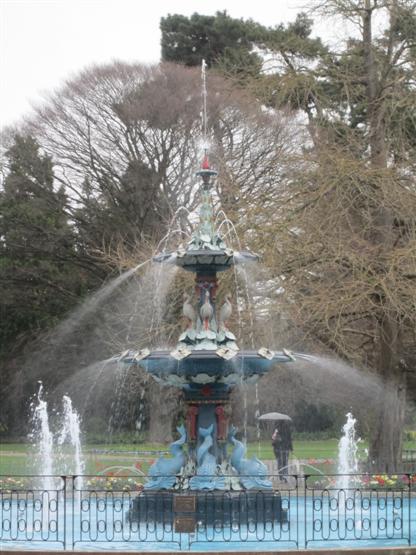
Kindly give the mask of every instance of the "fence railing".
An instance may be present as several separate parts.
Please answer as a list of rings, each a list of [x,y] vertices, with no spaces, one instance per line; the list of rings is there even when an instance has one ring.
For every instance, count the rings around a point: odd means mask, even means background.
[[[362,474],[350,476],[304,475],[270,476],[274,488],[262,490],[240,490],[235,477],[230,477],[231,490],[197,491],[183,488],[187,481],[182,480],[181,489],[161,490],[144,489],[146,476],[0,476],[0,546],[53,548],[72,549],[79,547],[111,547],[122,549],[133,545],[138,549],[191,549],[210,545],[217,550],[237,549],[244,546],[266,544],[282,548],[308,548],[341,546],[416,545],[416,498],[411,491],[416,485],[416,475],[408,474],[389,476]]]

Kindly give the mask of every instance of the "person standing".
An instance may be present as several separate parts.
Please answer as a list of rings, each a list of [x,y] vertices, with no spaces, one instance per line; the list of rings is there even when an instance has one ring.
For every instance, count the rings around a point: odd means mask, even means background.
[[[281,473],[280,472],[280,468],[282,467],[282,439],[278,428],[275,428],[272,435],[272,445],[277,465],[277,474]]]
[[[282,476],[287,475],[289,458],[289,454],[293,449],[290,425],[287,423],[281,423],[279,428],[276,427],[272,435],[272,444],[277,464],[278,474]]]

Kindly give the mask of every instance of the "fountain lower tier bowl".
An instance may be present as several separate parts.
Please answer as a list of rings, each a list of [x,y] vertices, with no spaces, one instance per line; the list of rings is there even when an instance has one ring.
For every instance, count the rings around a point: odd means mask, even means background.
[[[130,523],[137,522],[161,522],[167,525],[173,525],[176,531],[182,531],[177,527],[182,525],[182,521],[192,529],[187,532],[194,531],[197,525],[217,525],[221,527],[237,523],[260,522],[287,522],[287,510],[283,509],[281,495],[277,492],[251,491],[231,492],[181,492],[160,491],[156,492],[143,492],[131,501],[127,519]]]
[[[237,252],[227,249],[220,250],[201,249],[197,250],[181,251],[159,254],[152,259],[156,262],[161,263],[173,264],[191,272],[207,273],[218,272],[228,270],[231,266],[251,262],[255,262],[259,259],[258,255],[245,251]]]
[[[221,348],[217,351],[201,350],[194,350],[179,360],[173,356],[174,352],[163,350],[150,352],[145,358],[139,359],[131,351],[123,356],[122,361],[129,364],[137,363],[156,379],[155,380],[165,385],[181,387],[185,388],[197,385],[211,385],[231,386],[243,383],[255,383],[259,377],[267,372],[277,363],[285,363],[293,361],[292,357],[284,352],[271,353],[270,357],[266,358],[255,351],[238,351],[231,354],[232,358],[227,359],[221,356]]]

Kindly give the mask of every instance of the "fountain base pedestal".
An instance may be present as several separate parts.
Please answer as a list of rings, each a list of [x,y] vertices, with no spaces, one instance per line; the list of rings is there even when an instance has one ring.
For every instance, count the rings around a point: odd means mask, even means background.
[[[189,528],[189,532],[193,532],[197,526],[211,526],[230,527],[253,522],[267,522],[282,523],[287,522],[287,510],[282,508],[282,501],[280,493],[272,491],[215,491],[209,492],[197,491],[189,493],[166,491],[144,491],[131,501],[130,509],[127,518],[130,523],[158,523],[175,527],[175,531],[180,532],[183,527]]]

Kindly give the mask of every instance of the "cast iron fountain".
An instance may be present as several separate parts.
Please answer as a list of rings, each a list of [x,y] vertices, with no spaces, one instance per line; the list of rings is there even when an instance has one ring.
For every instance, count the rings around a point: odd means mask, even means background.
[[[155,256],[154,261],[163,264],[174,264],[195,274],[195,294],[184,293],[183,313],[188,322],[188,327],[180,336],[176,348],[172,351],[165,350],[125,352],[118,358],[128,364],[138,364],[162,385],[175,386],[182,389],[186,406],[186,424],[177,428],[180,436],[170,447],[172,458],[159,458],[149,469],[150,478],[141,494],[134,500],[129,516],[130,521],[140,521],[149,518],[149,509],[155,519],[163,518],[165,522],[168,513],[174,521],[175,510],[180,512],[181,502],[193,505],[195,520],[213,521],[216,517],[225,518],[237,509],[258,520],[274,518],[278,520],[284,519],[279,494],[273,491],[272,482],[268,479],[266,466],[256,457],[246,458],[246,447],[236,436],[236,429],[230,423],[230,394],[233,387],[246,383],[254,383],[276,363],[290,362],[294,358],[289,351],[274,352],[263,347],[257,351],[239,350],[234,333],[226,326],[232,312],[231,297],[226,294],[221,307],[217,309],[218,272],[229,270],[234,265],[258,260],[258,256],[249,252],[233,252],[215,230],[211,194],[212,180],[218,173],[210,168],[206,153],[201,168],[196,175],[202,179],[201,201],[199,222],[188,245],[176,251]],[[222,508],[217,510],[215,502],[217,492]],[[224,507],[224,491],[229,492],[226,505]],[[230,444],[231,452],[226,451]]]

